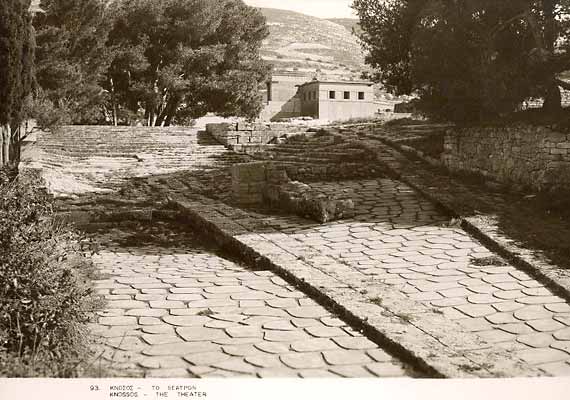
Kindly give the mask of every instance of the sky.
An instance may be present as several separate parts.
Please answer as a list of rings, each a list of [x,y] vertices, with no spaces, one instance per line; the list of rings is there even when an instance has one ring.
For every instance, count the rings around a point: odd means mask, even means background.
[[[295,11],[322,18],[356,18],[350,7],[352,0],[243,0],[246,4],[257,7],[262,7],[283,9]]]

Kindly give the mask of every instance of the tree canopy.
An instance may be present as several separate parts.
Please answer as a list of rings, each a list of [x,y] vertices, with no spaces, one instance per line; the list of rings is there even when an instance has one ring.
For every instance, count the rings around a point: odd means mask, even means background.
[[[150,125],[169,125],[173,123],[183,124],[189,119],[202,116],[209,112],[216,112],[221,115],[234,115],[254,118],[261,111],[261,99],[258,88],[260,83],[266,79],[269,69],[258,54],[263,40],[268,34],[265,19],[259,11],[246,5],[240,0],[125,0],[114,3],[116,19],[109,35],[108,46],[112,49],[114,57],[103,85],[110,95],[110,106],[114,120],[139,119]]]
[[[33,58],[35,45],[34,40],[33,28],[31,24],[31,16],[29,12],[30,0],[3,0],[0,4],[0,125],[16,127],[21,123],[24,116],[24,106],[27,96],[31,93],[34,82]]]
[[[374,68],[373,78],[385,84],[388,89],[398,94],[419,93],[420,99],[419,106],[430,115],[458,121],[479,120],[515,111],[528,97],[545,97],[545,109],[556,110],[560,108],[560,86],[569,86],[557,78],[557,74],[570,69],[570,53],[568,49],[568,19],[570,8],[568,0],[515,0],[507,1],[485,0],[354,0],[353,7],[359,16],[362,29],[359,37],[367,54],[365,61]]]
[[[37,33],[37,49],[36,54],[37,80],[42,91],[40,95],[41,100],[50,102],[54,108],[48,112],[59,113],[63,121],[71,123],[90,123],[103,121],[102,106],[106,94],[100,84],[104,77],[109,63],[110,53],[106,45],[108,33],[111,27],[112,17],[109,12],[106,0],[42,0],[40,5],[44,12],[38,14],[33,20]]]
[[[209,112],[255,118],[262,108],[259,86],[268,76],[269,68],[261,59],[259,52],[263,40],[268,34],[265,18],[257,9],[248,6],[240,0],[42,0],[41,7],[45,12],[35,18],[38,48],[36,58],[38,83],[41,89],[35,102],[37,114],[63,116],[61,123],[99,123],[163,125],[184,124]]]

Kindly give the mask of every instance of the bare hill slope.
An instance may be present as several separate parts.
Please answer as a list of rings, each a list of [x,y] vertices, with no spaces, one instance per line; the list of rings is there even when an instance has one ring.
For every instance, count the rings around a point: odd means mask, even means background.
[[[361,31],[360,29],[359,20],[355,18],[328,18],[327,20],[337,24],[342,25],[350,32],[352,32],[354,28],[357,33]]]
[[[264,44],[262,54],[265,59],[273,63],[277,70],[297,70],[310,73],[320,69],[322,74],[329,76],[340,76],[344,78],[358,78],[364,68],[362,50],[356,39],[345,25],[328,20],[314,17],[291,11],[267,8],[261,8],[262,13],[266,16],[270,31],[270,35]]]

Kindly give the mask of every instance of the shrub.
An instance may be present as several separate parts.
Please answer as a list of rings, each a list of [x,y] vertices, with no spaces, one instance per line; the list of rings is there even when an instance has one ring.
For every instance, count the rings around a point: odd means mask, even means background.
[[[70,124],[72,121],[70,108],[63,104],[57,108],[52,101],[47,98],[42,92],[35,99],[28,99],[26,106],[28,115],[36,120],[37,124],[43,129],[52,129],[64,125]]]
[[[54,218],[52,204],[46,192],[38,189],[38,179],[8,179],[0,181],[0,375],[12,377],[46,376],[59,377],[71,377],[80,374],[82,357],[86,354],[87,339],[84,324],[99,304],[89,284],[94,269],[84,256],[84,243],[80,235]],[[1,172],[0,177],[8,174]]]
[[[14,180],[17,174],[17,169],[13,166],[9,165],[2,168],[0,168],[0,188],[8,184]]]
[[[384,126],[390,127],[391,126],[396,126],[413,125],[417,125],[426,124],[425,120],[420,120],[412,118],[405,117],[403,118],[399,118],[393,119],[384,123]]]

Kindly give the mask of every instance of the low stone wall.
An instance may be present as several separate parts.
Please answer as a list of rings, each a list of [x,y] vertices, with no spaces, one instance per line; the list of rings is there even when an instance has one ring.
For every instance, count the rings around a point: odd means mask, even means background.
[[[251,163],[234,164],[231,168],[232,180],[232,191],[234,200],[239,204],[245,205],[252,204],[257,204],[263,202],[263,194],[267,184],[266,173],[266,162],[253,162]]]
[[[270,204],[291,212],[300,216],[324,223],[340,219],[354,217],[354,203],[352,199],[339,195],[328,195],[315,190],[308,185],[297,181],[292,181],[278,185],[268,185],[264,199]]]
[[[354,216],[354,204],[352,199],[342,194],[333,195],[322,193],[301,182],[290,180],[284,168],[268,162],[254,162],[232,165],[232,184],[233,196],[237,203],[244,205],[252,205],[264,202],[293,213],[322,223]]]
[[[241,122],[239,123],[228,123],[206,124],[206,131],[214,137],[219,142],[224,145],[229,147],[237,145],[258,145],[270,143],[288,133],[302,131],[301,127],[282,124],[246,123]]]
[[[536,190],[566,190],[570,189],[570,134],[557,132],[549,128],[525,125],[504,127],[485,127],[451,128],[446,132],[444,142],[444,152],[442,156],[442,161],[446,167],[453,171],[465,171],[478,173],[501,182],[526,185]]]

